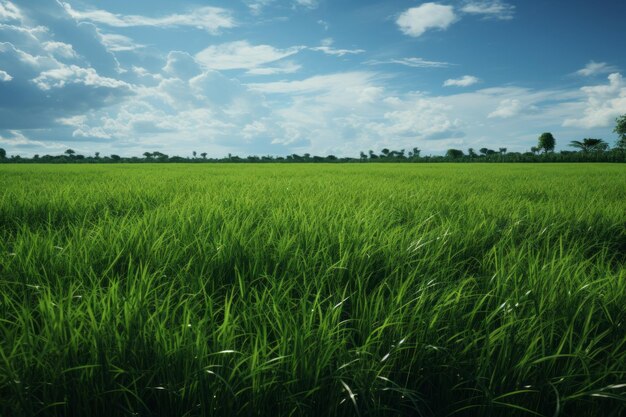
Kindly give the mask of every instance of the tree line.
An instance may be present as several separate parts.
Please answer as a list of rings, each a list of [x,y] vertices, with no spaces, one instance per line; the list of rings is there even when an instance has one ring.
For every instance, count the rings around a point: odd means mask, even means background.
[[[0,163],[147,163],[171,163],[231,163],[296,162],[300,163],[333,162],[626,162],[626,114],[616,119],[615,131],[619,138],[612,149],[603,139],[586,138],[581,141],[573,140],[567,145],[574,150],[565,150],[555,153],[556,140],[552,133],[546,132],[539,136],[537,146],[532,146],[528,152],[508,152],[507,148],[501,147],[496,150],[485,148],[478,149],[470,148],[465,152],[460,149],[448,149],[444,156],[422,156],[419,148],[392,150],[385,148],[378,153],[370,150],[366,153],[361,150],[359,158],[349,157],[339,157],[332,155],[316,156],[306,153],[301,155],[295,154],[284,156],[260,156],[252,155],[245,157],[230,154],[222,158],[209,158],[206,152],[198,153],[194,150],[191,157],[171,156],[157,151],[143,153],[143,157],[124,157],[114,154],[102,157],[98,151],[92,157],[79,154],[69,148],[61,155],[35,155],[31,158],[25,158],[15,155],[8,158],[5,150],[0,147]]]

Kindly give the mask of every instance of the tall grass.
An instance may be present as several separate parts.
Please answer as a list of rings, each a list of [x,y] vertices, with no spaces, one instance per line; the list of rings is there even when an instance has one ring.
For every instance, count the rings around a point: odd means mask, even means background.
[[[5,416],[322,416],[621,416],[626,411],[626,171],[622,165],[391,165],[0,166],[0,415]]]

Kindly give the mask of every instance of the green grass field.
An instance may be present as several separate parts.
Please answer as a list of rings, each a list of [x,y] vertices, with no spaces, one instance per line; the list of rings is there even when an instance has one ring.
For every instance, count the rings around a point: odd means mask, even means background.
[[[164,165],[0,166],[0,412],[2,416],[498,416],[626,416],[626,166],[606,164],[542,164]]]

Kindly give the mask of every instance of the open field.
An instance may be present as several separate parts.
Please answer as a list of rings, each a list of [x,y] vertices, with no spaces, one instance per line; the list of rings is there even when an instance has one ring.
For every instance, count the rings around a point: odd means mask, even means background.
[[[393,416],[618,416],[626,414],[626,166],[609,164],[473,165],[456,164],[248,165],[144,165],[0,166],[0,415],[5,416],[226,416],[230,415]]]

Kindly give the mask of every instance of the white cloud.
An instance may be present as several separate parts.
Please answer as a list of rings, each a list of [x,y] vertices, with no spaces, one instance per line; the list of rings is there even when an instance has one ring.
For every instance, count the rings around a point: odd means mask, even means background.
[[[42,43],[43,48],[48,52],[53,55],[58,57],[63,58],[69,59],[77,57],[77,53],[73,49],[72,45],[62,42],[54,41],[47,41]]]
[[[252,68],[245,73],[252,75],[266,75],[287,74],[291,74],[296,72],[301,69],[301,65],[289,61],[279,63],[276,67],[264,67]]]
[[[297,46],[284,49],[278,49],[268,45],[252,45],[245,41],[237,41],[233,42],[211,46],[196,54],[195,58],[202,66],[215,70],[246,69],[250,70],[261,67],[265,64],[280,60],[297,53],[304,47]]]
[[[304,94],[345,91],[347,89],[352,89],[356,87],[363,89],[369,86],[369,82],[374,78],[374,74],[366,72],[347,72],[327,75],[318,75],[303,80],[285,81],[281,81],[265,83],[256,83],[250,84],[251,89],[265,93],[292,94]]]
[[[488,19],[509,20],[513,19],[515,11],[515,6],[504,2],[500,0],[481,0],[479,1],[470,1],[464,5],[461,9],[462,12],[470,14],[482,15],[484,18]]]
[[[446,80],[443,84],[444,87],[456,86],[457,87],[468,87],[472,85],[476,84],[481,81],[476,77],[470,75],[466,75],[462,77],[457,79],[450,79]]]
[[[513,117],[519,114],[523,110],[523,106],[520,100],[516,99],[512,99],[508,98],[501,101],[497,109],[490,113],[489,112],[488,118],[500,118],[505,119]]]
[[[357,54],[364,53],[366,50],[358,49],[351,50],[345,49],[337,49],[327,46],[322,46],[318,47],[313,47],[309,49],[316,51],[322,52],[328,55],[341,56],[352,54]]]
[[[5,0],[0,0],[0,21],[5,21],[22,20],[23,17],[19,9],[14,4],[9,1]]]
[[[117,52],[126,51],[132,51],[144,47],[144,45],[139,44],[132,39],[126,36],[118,34],[109,34],[101,33],[100,35],[102,43],[106,46],[109,51]]]
[[[78,20],[84,20],[102,24],[114,27],[130,27],[147,26],[167,28],[176,27],[192,27],[203,30],[213,34],[219,33],[220,29],[227,29],[235,27],[236,23],[229,10],[217,7],[199,7],[186,13],[180,14],[173,14],[155,18],[146,16],[134,15],[126,15],[114,14],[104,10],[97,9],[81,11],[72,8],[69,3],[62,3],[69,15]]]
[[[397,18],[396,22],[402,32],[413,37],[418,37],[430,29],[446,29],[457,20],[453,7],[430,2],[409,9],[404,12]]]
[[[101,76],[92,68],[85,68],[74,65],[63,65],[62,67],[44,71],[32,81],[42,90],[49,90],[53,88],[61,88],[69,84],[81,84],[87,86],[113,88],[130,88],[128,84],[122,81],[106,77]]]
[[[298,5],[311,9],[317,8],[319,5],[319,1],[317,0],[295,0],[295,3]]]
[[[0,71],[0,81],[4,82],[8,82],[12,80],[13,78],[12,76],[5,71],[1,70]]]
[[[576,74],[587,77],[602,74],[606,74],[616,72],[617,68],[604,62],[599,62],[590,61],[585,67],[577,71]]]
[[[452,64],[446,62],[432,61],[426,60],[422,58],[416,57],[411,57],[407,58],[403,58],[386,60],[371,60],[366,62],[366,64],[373,65],[395,64],[402,65],[415,68],[445,68],[451,66]]]
[[[593,128],[610,126],[614,121],[616,117],[626,113],[626,85],[620,73],[613,73],[608,76],[609,85],[588,86],[581,88],[582,93],[587,97],[584,103],[583,117],[569,118],[564,121],[563,126],[579,127],[588,129]]]

